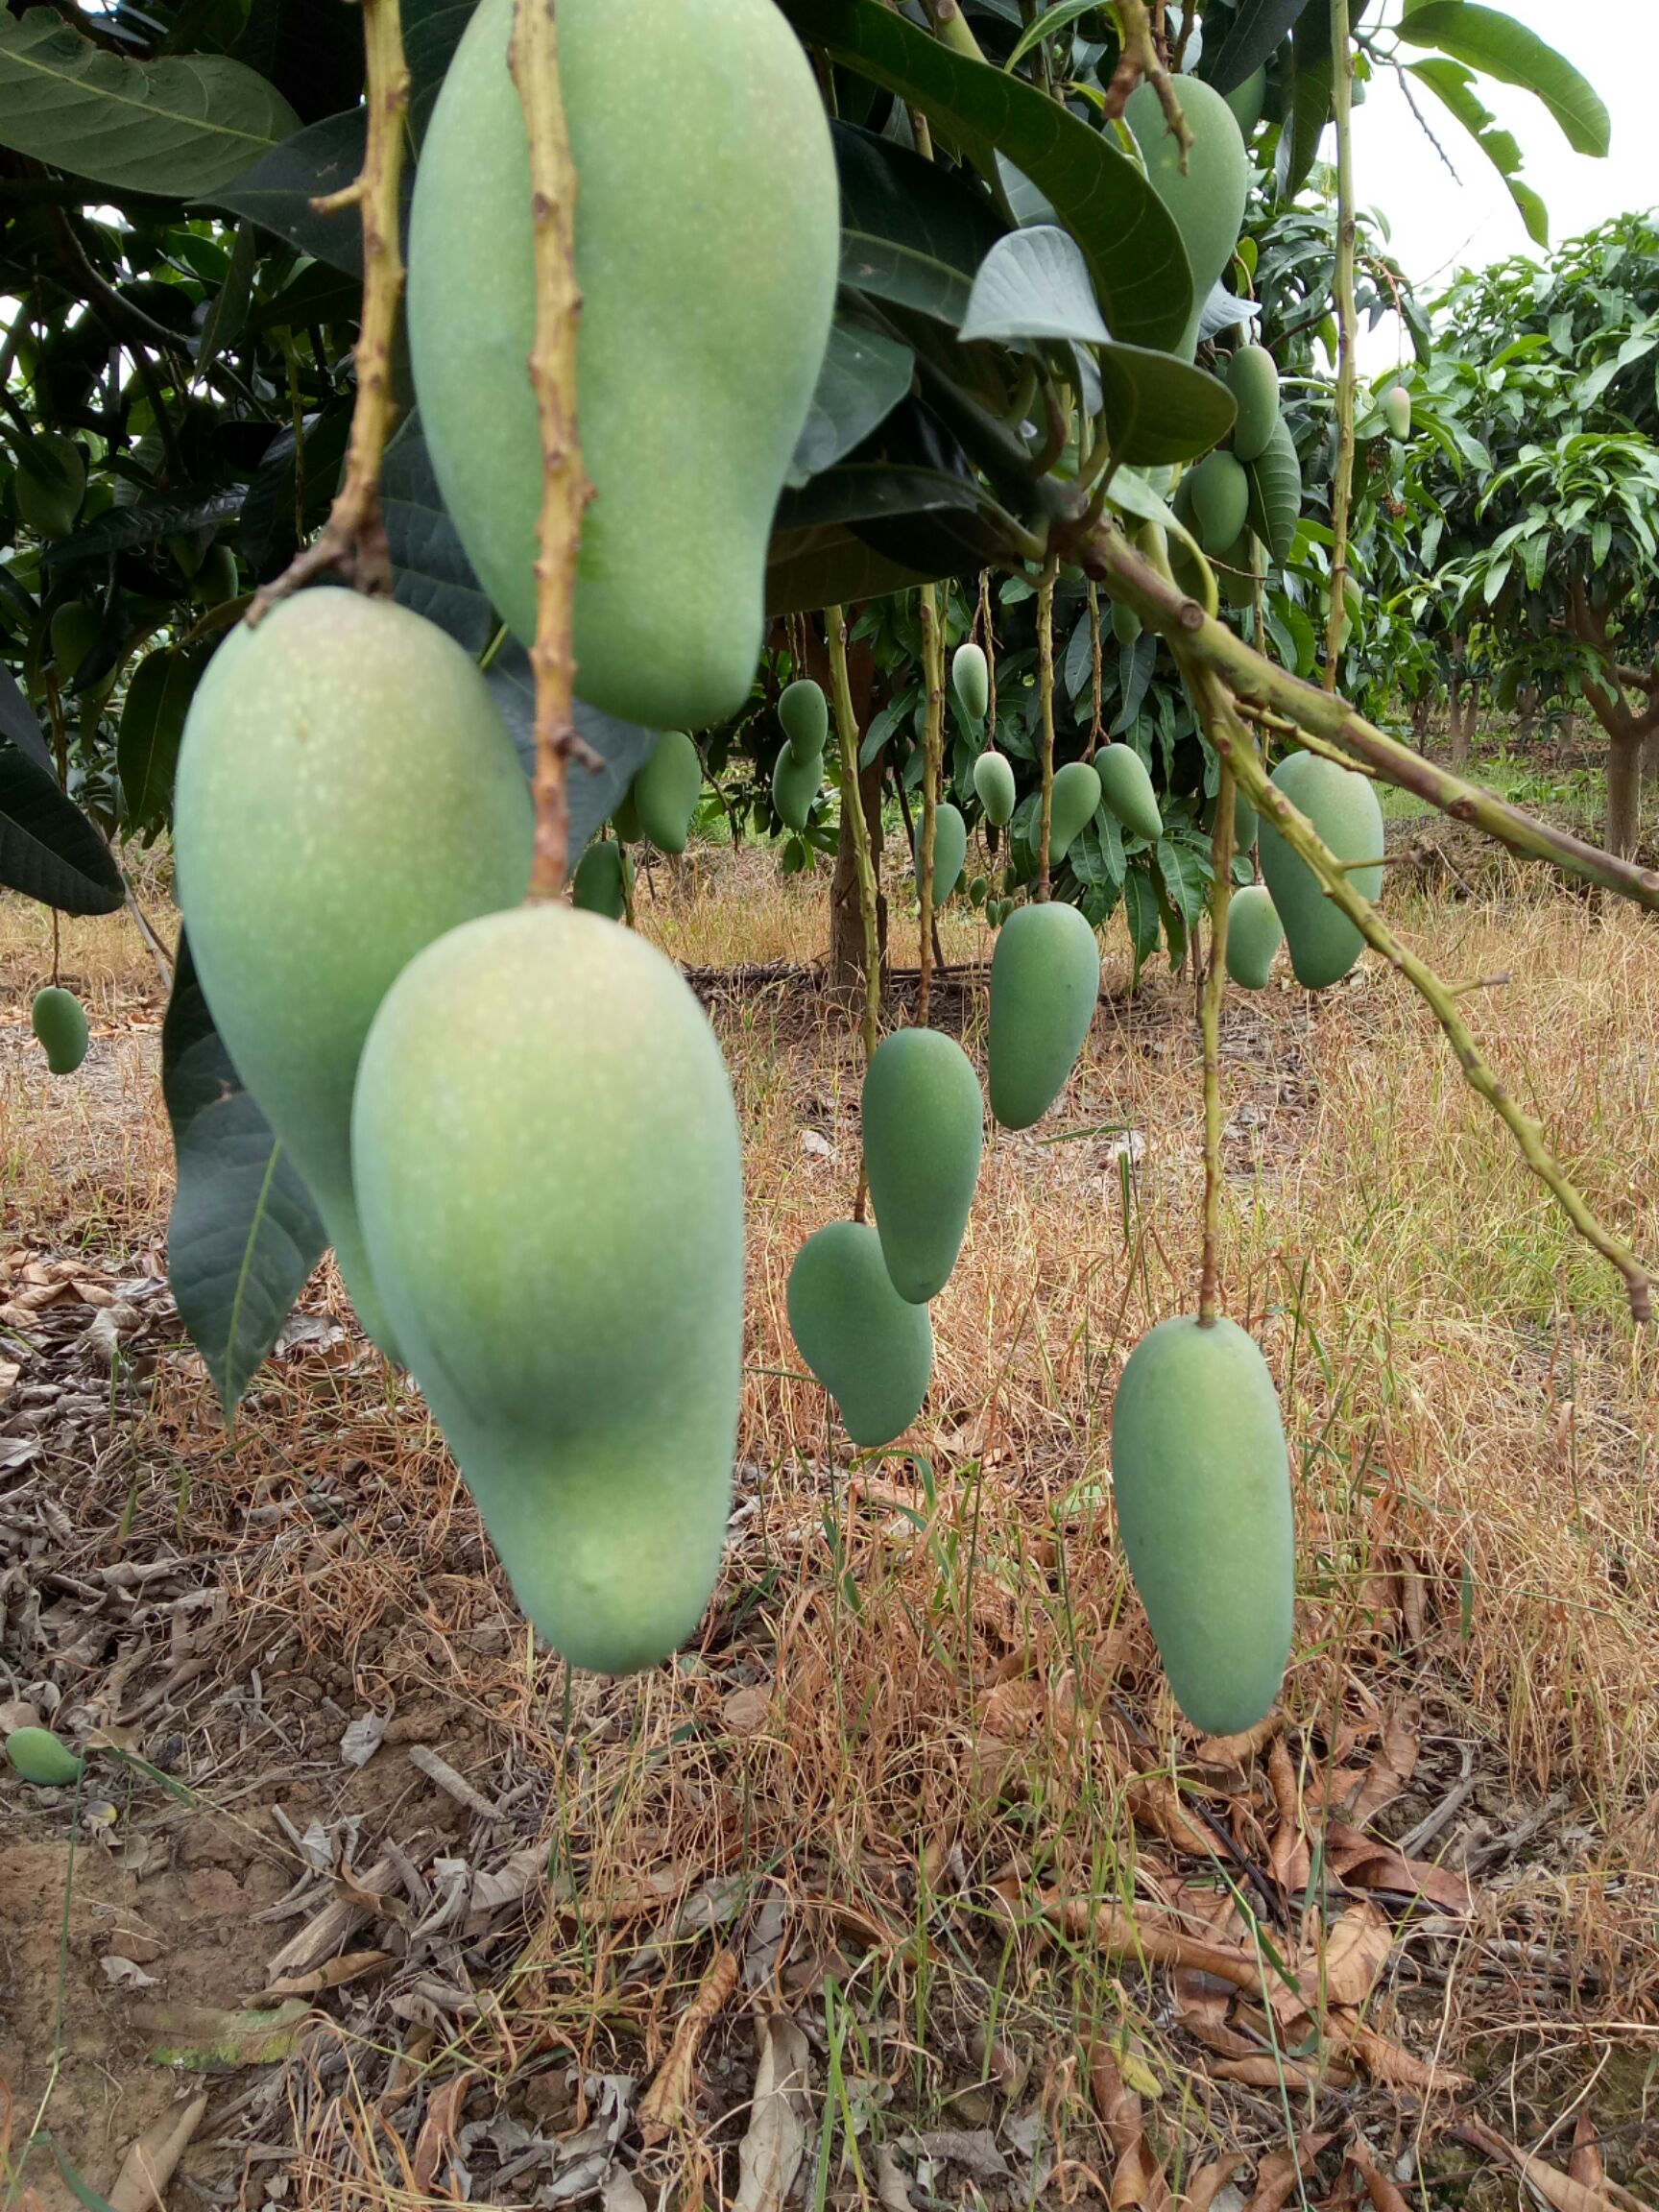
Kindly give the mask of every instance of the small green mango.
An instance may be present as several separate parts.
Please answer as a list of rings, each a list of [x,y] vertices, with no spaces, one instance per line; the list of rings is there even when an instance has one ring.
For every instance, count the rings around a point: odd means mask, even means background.
[[[976,909],[983,907],[986,902],[989,886],[988,878],[983,875],[976,875],[969,884],[969,898],[971,905]]]
[[[979,755],[974,765],[973,778],[975,792],[988,822],[997,827],[1004,827],[1011,819],[1017,805],[1017,787],[1013,768],[1006,756],[993,749]]]
[[[56,541],[71,535],[85,493],[85,464],[80,448],[72,439],[55,433],[39,432],[18,445],[12,485],[13,500],[22,522],[45,540]]]
[[[950,802],[940,802],[935,807],[932,902],[936,911],[954,894],[962,875],[967,852],[967,827],[960,810]]]
[[[1403,442],[1410,437],[1412,417],[1412,396],[1408,388],[1397,383],[1383,395],[1382,409],[1389,433],[1395,440]]]
[[[199,606],[209,608],[227,604],[237,596],[240,588],[237,563],[232,546],[221,541],[213,545],[196,571],[191,583],[191,598]]]
[[[1233,431],[1232,451],[1238,462],[1247,464],[1257,460],[1265,449],[1280,413],[1278,367],[1270,350],[1252,342],[1237,349],[1226,363],[1225,379],[1238,409]]]
[[[807,56],[774,0],[559,0],[561,89],[577,175],[576,254],[583,301],[577,372],[582,459],[596,493],[583,524],[573,637],[579,696],[596,708],[649,728],[705,729],[738,712],[748,695],[763,640],[765,559],[774,512],[810,407],[830,329],[840,258],[839,190],[829,123]],[[422,427],[445,504],[486,590],[521,640],[534,635],[536,546],[543,470],[528,365],[535,331],[531,194],[523,116],[507,60],[515,0],[480,0],[451,60],[421,145],[409,233],[408,332]]]
[[[1243,218],[1249,180],[1249,163],[1238,123],[1224,98],[1202,81],[1185,74],[1176,81],[1175,91],[1193,138],[1184,165],[1180,144],[1170,130],[1152,83],[1142,81],[1131,94],[1122,113],[1144,159],[1147,178],[1176,224],[1191,272],[1193,302],[1189,324],[1177,350],[1189,362],[1195,353],[1204,303],[1232,260]]]
[[[1216,559],[1215,569],[1219,589],[1226,603],[1237,610],[1245,611],[1254,608],[1257,582],[1266,574],[1265,547],[1247,525],[1238,539]]]
[[[626,912],[629,865],[624,846],[616,840],[591,843],[583,854],[572,878],[572,902],[577,908],[602,915],[613,921],[622,919]]]
[[[862,1089],[862,1126],[864,1157],[884,1262],[894,1288],[910,1305],[925,1305],[944,1287],[956,1262],[976,1187],[983,1141],[983,1105],[976,1072],[957,1042],[935,1030],[912,1027],[888,1035],[871,1059]]]
[[[1302,484],[1300,462],[1288,425],[1282,416],[1276,419],[1264,449],[1248,468],[1249,488],[1248,522],[1277,561],[1286,561],[1293,549],[1301,513]]]
[[[1286,1446],[1272,1379],[1255,1340],[1231,1321],[1179,1318],[1160,1323],[1135,1347],[1118,1387],[1111,1417],[1111,1458],[1117,1508],[1125,1553],[1175,1698],[1193,1726],[1217,1736],[1243,1732],[1264,1718],[1279,1694],[1292,1635],[1295,1556]]]
[[[828,701],[821,685],[811,678],[801,678],[785,687],[779,700],[779,717],[797,765],[804,768],[823,754],[828,739],[829,724]]]
[[[1230,452],[1217,450],[1205,457],[1190,472],[1190,495],[1200,541],[1211,558],[1220,558],[1244,530],[1249,502],[1249,479],[1243,465]]]
[[[631,791],[640,833],[661,852],[677,854],[685,852],[702,790],[704,769],[695,744],[686,733],[669,730],[661,735],[650,757],[635,777]]]
[[[815,756],[805,765],[798,763],[789,745],[785,744],[775,761],[771,786],[774,805],[780,817],[788,828],[799,832],[805,830],[822,785],[824,773],[822,757]]]
[[[51,652],[60,692],[66,691],[73,686],[77,674],[102,635],[102,619],[98,610],[84,600],[72,600],[60,604],[52,614],[49,632]]]
[[[1051,792],[1049,855],[1051,866],[1063,859],[1070,847],[1097,811],[1101,801],[1100,783],[1090,763],[1079,760],[1066,763],[1055,772]]]
[[[613,811],[612,822],[617,839],[624,844],[639,842],[643,836],[635,797],[634,786],[632,781]]]
[[[51,985],[36,993],[32,1006],[32,1027],[46,1055],[49,1070],[55,1075],[66,1075],[78,1070],[85,1058],[89,1044],[88,1021],[82,1003],[71,992]]]
[[[1367,902],[1377,900],[1382,890],[1384,837],[1380,805],[1370,780],[1317,755],[1297,751],[1276,766],[1270,781],[1306,818],[1338,861],[1378,861],[1378,865],[1349,871],[1347,879]],[[1328,899],[1312,872],[1283,839],[1269,815],[1262,816],[1260,830],[1261,862],[1266,885],[1281,919],[1297,980],[1308,988],[1319,990],[1348,974],[1364,949],[1364,939],[1352,922]]]
[[[951,670],[952,683],[964,713],[973,722],[983,722],[989,711],[989,664],[983,648],[974,641],[966,641],[958,646],[952,658]]]
[[[1283,925],[1264,885],[1251,885],[1235,890],[1229,904],[1226,966],[1230,978],[1243,989],[1260,990],[1267,987],[1273,961],[1284,935]]]
[[[1103,804],[1130,831],[1155,845],[1163,835],[1162,816],[1148,770],[1133,747],[1118,741],[1099,750],[1094,763]]]
[[[840,1221],[818,1230],[800,1249],[790,1272],[786,1300],[790,1329],[803,1359],[835,1403],[851,1441],[861,1450],[890,1444],[911,1425],[923,1407],[931,1375],[934,1345],[927,1307],[903,1301],[890,1280],[877,1231],[867,1224]]]
[[[175,848],[181,908],[203,991],[235,1069],[291,1155],[320,1209],[358,1316],[382,1352],[397,1357],[363,1247],[350,1173],[349,1118],[359,1054],[381,998],[415,953],[462,920],[518,902],[528,886],[533,840],[532,800],[517,753],[474,661],[438,627],[392,601],[325,587],[298,593],[224,638],[193,696],[181,742],[175,803]]]
[[[1120,646],[1126,647],[1134,645],[1142,634],[1143,625],[1136,610],[1125,602],[1114,601],[1111,606],[1111,623],[1114,636]]]
[[[1234,845],[1236,854],[1248,854],[1257,843],[1258,822],[1255,810],[1239,784],[1234,783]],[[1215,817],[1215,801],[1213,797],[1205,801],[1200,817],[1200,828],[1207,836],[1213,833]]]
[[[637,934],[561,904],[539,904],[468,923],[421,951],[387,992],[363,1052],[353,1114],[353,1155],[366,1247],[398,1342],[473,1494],[527,1619],[571,1664],[616,1675],[658,1663],[692,1631],[711,1592],[725,1537],[741,1386],[744,1235],[739,1131],[729,1078],[707,1016],[672,963]]]
[[[5,1740],[5,1755],[21,1779],[38,1787],[69,1787],[76,1783],[84,1771],[84,1761],[50,1731],[36,1726],[27,1726],[12,1731]]]
[[[1265,106],[1267,84],[1265,64],[1262,64],[1247,78],[1224,96],[1244,138],[1249,139],[1260,121]]]
[[[1078,908],[1058,902],[1018,907],[1000,929],[993,960],[990,985],[989,1092],[993,1115],[1003,1127],[1019,1130],[1034,1125],[1059,1096],[1077,1062],[1099,998],[1100,950],[1093,928]]]

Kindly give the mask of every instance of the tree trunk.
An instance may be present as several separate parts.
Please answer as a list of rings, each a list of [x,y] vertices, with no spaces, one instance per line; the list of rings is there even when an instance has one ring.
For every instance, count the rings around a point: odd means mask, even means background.
[[[1449,696],[1449,730],[1452,765],[1466,766],[1471,757],[1471,744],[1476,716],[1477,691],[1474,682],[1455,673],[1451,681]]]
[[[1432,698],[1426,694],[1412,701],[1410,718],[1413,740],[1419,753],[1426,751],[1432,707]]]
[[[1659,727],[1648,732],[1643,742],[1641,766],[1644,788],[1650,788],[1659,782]]]
[[[1517,704],[1519,709],[1517,733],[1524,740],[1530,740],[1535,736],[1539,708],[1539,693],[1536,685],[1525,685],[1520,691]]]
[[[844,813],[838,840],[831,884],[829,980],[831,993],[851,996],[861,987],[865,963],[864,926],[859,905],[858,878],[849,824]],[[887,952],[887,900],[880,888],[881,832],[881,790],[884,761],[880,753],[859,774],[859,788],[878,884],[878,943],[884,966]]]
[[[1626,858],[1635,852],[1639,834],[1642,740],[1632,733],[1610,737],[1607,772],[1607,805],[1605,842],[1610,853]]]

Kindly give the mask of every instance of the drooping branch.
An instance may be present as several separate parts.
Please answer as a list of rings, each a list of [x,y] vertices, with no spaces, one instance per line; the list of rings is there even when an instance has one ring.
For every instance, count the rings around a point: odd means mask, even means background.
[[[367,141],[363,171],[351,185],[311,203],[318,212],[329,214],[358,206],[362,229],[365,290],[356,352],[356,392],[344,479],[324,529],[278,578],[256,595],[248,618],[255,623],[270,606],[319,573],[333,569],[353,587],[373,594],[392,591],[391,561],[380,503],[380,471],[395,414],[392,385],[392,352],[404,276],[400,247],[400,184],[410,80],[404,58],[398,0],[362,0],[366,60]]]
[[[920,921],[919,975],[915,1020],[918,1026],[928,1026],[935,906],[934,864],[937,811],[942,761],[945,709],[945,664],[943,632],[935,587],[929,584],[920,587],[919,598],[926,701],[924,743],[923,819],[915,854]]]
[[[1355,252],[1357,225],[1351,115],[1353,56],[1349,31],[1349,0],[1330,0],[1330,30],[1337,179],[1334,304],[1338,332],[1338,373],[1336,391],[1337,446],[1332,494],[1333,543],[1324,666],[1324,689],[1335,692],[1347,614],[1346,590],[1355,443],[1356,357]]]
[[[1331,694],[1281,669],[1232,633],[1133,548],[1115,524],[1102,523],[1069,546],[1067,555],[1138,613],[1144,624],[1166,637],[1187,662],[1214,671],[1239,702],[1275,711],[1297,729],[1323,739],[1346,758],[1424,800],[1436,811],[1471,825],[1523,858],[1544,861],[1659,913],[1659,873],[1616,856],[1544,822],[1433,764],[1372,725],[1338,694]]]
[[[536,840],[530,890],[534,899],[556,899],[565,884],[568,841],[567,764],[583,748],[574,727],[573,607],[582,519],[591,493],[584,469],[577,425],[577,343],[581,310],[575,238],[577,179],[565,113],[558,61],[556,0],[517,0],[509,60],[522,108],[529,147],[536,301],[535,334],[530,364],[542,459],[543,494],[539,525],[536,635],[530,657],[535,677],[535,767]]]
[[[968,59],[983,61],[984,56],[956,0],[926,0],[926,12],[941,41]]]
[[[1615,1268],[1623,1281],[1633,1318],[1643,1324],[1652,1317],[1650,1277],[1627,1243],[1600,1222],[1556,1161],[1539,1122],[1525,1112],[1487,1065],[1458,1009],[1459,995],[1407,948],[1352,881],[1352,871],[1334,858],[1305,817],[1267,776],[1215,668],[1177,653],[1184,677],[1211,740],[1260,815],[1270,819],[1286,843],[1312,871],[1326,896],[1351,920],[1363,936],[1418,992],[1439,1022],[1471,1087],[1489,1103],[1511,1133],[1528,1167],[1551,1191],[1578,1233]]]

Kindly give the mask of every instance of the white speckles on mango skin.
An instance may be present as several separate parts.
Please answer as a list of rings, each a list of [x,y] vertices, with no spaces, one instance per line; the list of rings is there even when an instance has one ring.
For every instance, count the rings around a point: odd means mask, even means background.
[[[518,902],[527,887],[534,830],[529,793],[516,752],[474,663],[445,634],[405,609],[325,588],[279,603],[255,629],[237,628],[218,650],[193,700],[181,745],[176,798],[176,851],[181,908],[204,997],[235,1067],[313,1191],[363,1323],[385,1351],[392,1347],[358,1235],[349,1164],[349,1103],[362,1044],[384,993],[416,951],[458,923]]]
[[[785,473],[811,402],[830,326],[839,258],[839,194],[829,130],[808,62],[772,0],[561,0],[559,55],[578,183],[577,252],[584,304],[577,373],[583,459],[597,493],[585,521],[574,632],[579,694],[594,706],[650,727],[701,729],[735,710],[748,691],[762,640],[765,547]],[[485,588],[521,638],[531,637],[541,469],[528,362],[534,328],[528,164],[520,109],[506,62],[512,0],[482,0],[455,56],[422,147],[410,230],[409,334],[422,422],[445,500]]]
[[[353,1120],[357,1191],[371,1260],[397,1338],[476,1498],[527,1617],[573,1663],[619,1673],[661,1660],[693,1629],[714,1583],[726,1524],[740,1393],[743,1240],[740,1143],[729,1079],[709,1022],[673,966],[644,942],[599,916],[545,905],[493,917],[456,930],[413,961],[382,1006],[364,1052]]]

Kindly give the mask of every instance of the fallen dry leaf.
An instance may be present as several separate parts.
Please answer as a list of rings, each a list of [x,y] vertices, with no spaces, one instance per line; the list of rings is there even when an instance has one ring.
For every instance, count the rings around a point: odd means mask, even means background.
[[[1588,2104],[1582,2104],[1576,2116],[1568,2171],[1572,2179],[1595,2191],[1604,2191],[1606,2178],[1600,2155],[1596,2128]]]
[[[739,2181],[734,2212],[779,2212],[788,2194],[805,2154],[810,2048],[804,2032],[786,2013],[762,2014],[757,2025],[758,2062],[749,2123],[739,2147]]]
[[[1322,1988],[1327,2004],[1357,2008],[1364,2004],[1388,1959],[1393,1941],[1390,1923],[1375,1905],[1363,1900],[1347,1908],[1328,1932],[1322,1960],[1311,1961],[1299,1973],[1299,1983],[1310,2006],[1318,2003]]]
[[[1490,2156],[1511,2162],[1526,2180],[1556,2212],[1648,2212],[1647,2208],[1625,2189],[1592,2188],[1510,2143],[1473,2115],[1452,2130],[1461,2140]]]
[[[1116,2054],[1103,2042],[1092,2046],[1089,2060],[1092,2090],[1099,2116],[1117,2155],[1109,2195],[1112,2212],[1131,2212],[1131,2208],[1144,2208],[1144,2212],[1164,2212],[1170,2195],[1166,2175],[1145,2137],[1141,2097],[1125,2080]]]
[[[1348,2149],[1348,2158],[1361,2177],[1374,2212],[1411,2212],[1407,2201],[1394,2181],[1377,2166],[1369,2146],[1357,2130]]]
[[[200,2090],[165,2110],[126,2152],[117,2177],[107,2197],[108,2212],[156,2212],[182,2155],[207,2110],[207,2091]]]
[[[740,1963],[734,1951],[719,1949],[705,1971],[690,2006],[678,2023],[671,2047],[648,2091],[640,2101],[637,2116],[641,2136],[648,2148],[661,2142],[674,2132],[683,2116],[690,2093],[692,2069],[704,2035],[738,1984]]]
[[[884,2212],[912,2212],[908,2189],[908,2181],[892,2145],[884,2141],[878,2146],[877,2167],[877,2195]]]
[[[1157,1834],[1182,1853],[1200,1858],[1214,1858],[1218,1854],[1215,1839],[1187,1812],[1174,1786],[1161,1776],[1141,1776],[1130,1782],[1125,1795],[1132,1816],[1143,1828]]]
[[[1409,2088],[1425,2092],[1454,2092],[1470,2086],[1467,2077],[1417,2057],[1357,2019],[1345,2019],[1334,2012],[1331,2022],[1332,2032],[1341,2036],[1356,2060],[1373,2079],[1392,2086]]]
[[[279,2004],[286,1999],[316,1996],[344,1985],[378,1970],[391,1961],[392,1954],[381,1950],[368,1950],[340,1955],[309,1973],[276,1982],[249,2000],[250,2005],[255,2007]]]
[[[1348,1811],[1348,1818],[1357,1827],[1364,1825],[1384,1806],[1392,1801],[1414,1774],[1418,1760],[1421,1713],[1417,1701],[1408,1699],[1393,1709],[1384,1719],[1381,1747]]]
[[[462,2107],[475,2077],[470,2068],[450,2079],[431,2093],[413,2156],[413,2178],[415,2190],[423,2195],[430,2193],[442,2166],[454,2145]]]
[[[733,1692],[723,1699],[721,1709],[722,1719],[726,1728],[734,1735],[742,1737],[754,1736],[763,1731],[770,1716],[770,1698],[764,1691],[752,1686],[745,1686]]]
[[[1308,2131],[1298,2138],[1293,2146],[1282,2148],[1266,2156],[1258,2168],[1256,2188],[1245,2207],[1245,2212],[1279,2212],[1296,2188],[1299,2177],[1307,2172],[1319,2152],[1333,2140],[1331,2131]]]
[[[1207,2212],[1215,2198],[1231,2181],[1241,2163],[1237,2156],[1229,2156],[1210,2162],[1194,2176],[1186,2192],[1177,2201],[1181,2212]]]

